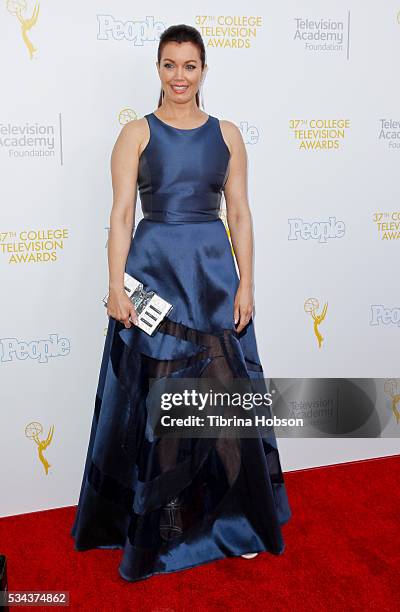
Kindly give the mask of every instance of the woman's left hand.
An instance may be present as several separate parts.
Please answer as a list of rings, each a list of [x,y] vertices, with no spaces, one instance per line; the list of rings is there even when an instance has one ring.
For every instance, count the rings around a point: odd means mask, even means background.
[[[245,285],[240,283],[236,294],[234,304],[234,317],[235,325],[239,323],[236,329],[237,333],[240,333],[249,322],[252,316],[254,307],[253,290],[253,285]]]

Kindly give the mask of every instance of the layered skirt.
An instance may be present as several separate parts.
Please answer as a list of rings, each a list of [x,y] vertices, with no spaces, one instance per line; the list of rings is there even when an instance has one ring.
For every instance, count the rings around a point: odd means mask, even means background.
[[[109,319],[98,383],[88,449],[77,511],[71,533],[78,551],[94,548],[121,548],[122,555],[119,571],[122,578],[133,582],[155,574],[177,571],[226,557],[262,551],[281,555],[285,547],[281,527],[291,516],[276,440],[274,434],[250,437],[160,437],[149,435],[148,408],[149,380],[161,380],[165,378],[262,379],[264,375],[257,349],[253,318],[239,335],[236,331],[233,318],[234,300],[239,281],[228,236],[222,219],[192,223],[168,223],[142,219],[137,226],[124,270],[172,304],[173,308],[152,337],[133,325],[128,329],[113,318]]]

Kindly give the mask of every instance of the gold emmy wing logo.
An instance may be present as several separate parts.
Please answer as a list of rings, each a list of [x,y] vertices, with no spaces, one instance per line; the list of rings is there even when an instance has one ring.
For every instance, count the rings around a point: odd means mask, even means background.
[[[328,303],[325,303],[321,313],[320,314],[316,313],[319,308],[319,302],[317,298],[308,298],[304,304],[304,308],[305,312],[311,316],[313,320],[313,325],[314,333],[317,339],[318,343],[318,347],[321,348],[322,344],[323,338],[319,330],[319,326],[321,322],[325,319],[327,310]]]
[[[384,382],[384,390],[387,395],[391,398],[392,402],[391,408],[395,418],[396,418],[396,424],[399,424],[400,420],[400,413],[397,407],[400,401],[400,381],[395,379],[391,379]]]
[[[235,256],[229,228],[227,221],[227,213],[226,208],[221,208],[219,214],[220,219],[223,221],[231,246],[232,255]]]
[[[136,112],[131,109],[127,108],[121,110],[118,116],[118,120],[121,125],[125,125],[127,123],[132,120],[136,120],[137,116]]]
[[[37,446],[38,454],[39,459],[43,465],[46,475],[48,475],[48,471],[51,466],[45,457],[43,452],[50,444],[52,440],[54,431],[54,426],[51,426],[47,435],[46,439],[42,440],[40,438],[43,432],[43,428],[41,424],[37,422],[31,422],[26,426],[25,430],[25,434],[27,438],[31,439],[35,442]]]
[[[36,24],[39,13],[39,4],[35,4],[31,17],[24,16],[27,10],[27,4],[26,0],[7,0],[6,6],[9,13],[17,18],[20,24],[23,40],[28,50],[31,60],[34,54],[37,50],[28,37],[27,32]]]

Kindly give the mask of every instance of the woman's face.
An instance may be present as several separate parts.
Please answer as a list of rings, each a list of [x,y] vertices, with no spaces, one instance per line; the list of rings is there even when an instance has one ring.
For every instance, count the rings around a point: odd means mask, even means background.
[[[165,98],[175,102],[186,102],[195,96],[200,87],[203,74],[199,52],[198,48],[190,42],[179,43],[173,42],[168,42],[163,48],[160,64],[157,63],[157,66]]]

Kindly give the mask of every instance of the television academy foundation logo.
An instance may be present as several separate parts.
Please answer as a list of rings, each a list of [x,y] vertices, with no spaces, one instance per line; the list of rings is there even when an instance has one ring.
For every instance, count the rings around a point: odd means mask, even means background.
[[[58,118],[58,125],[54,122],[42,121],[6,122],[0,122],[0,151],[4,152],[9,159],[26,159],[55,160],[57,152],[59,153],[61,166],[63,162],[62,139],[62,120],[60,112]]]
[[[294,29],[293,40],[297,46],[300,44],[305,52],[324,53],[344,53],[349,60],[350,38],[350,11],[348,11],[345,19],[326,19],[319,17],[315,18],[301,17],[294,17]]]
[[[379,127],[378,140],[386,144],[386,148],[393,150],[400,150],[400,120],[386,117],[387,118],[379,118]]]

